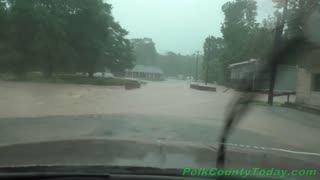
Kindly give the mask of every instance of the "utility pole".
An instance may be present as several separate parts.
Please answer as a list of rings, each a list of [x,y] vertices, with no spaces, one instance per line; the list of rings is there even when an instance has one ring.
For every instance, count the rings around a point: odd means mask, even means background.
[[[199,55],[200,51],[196,51],[197,55],[196,56],[196,69],[195,80],[197,83],[198,79],[198,65]]]
[[[277,23],[275,31],[274,45],[273,46],[272,57],[270,67],[270,80],[268,96],[268,103],[269,105],[273,105],[274,90],[275,86],[277,70],[277,62],[275,62],[275,60],[279,50],[281,41],[281,37],[283,32],[285,20],[285,18],[287,11],[288,0],[285,0],[282,16],[278,16]]]
[[[208,51],[208,58],[206,64],[207,68],[206,66],[206,79],[205,82],[207,86],[209,79],[209,61],[211,61],[211,56],[213,52],[212,44],[211,43]]]
[[[208,57],[206,63],[206,72],[205,85],[207,85],[209,76],[209,61],[211,61],[211,57],[212,49],[211,45],[210,45],[208,53]]]
[[[209,58],[207,59],[206,66],[206,72],[205,85],[207,85],[208,81],[208,76],[209,64],[210,54],[209,52],[209,56],[208,54]]]

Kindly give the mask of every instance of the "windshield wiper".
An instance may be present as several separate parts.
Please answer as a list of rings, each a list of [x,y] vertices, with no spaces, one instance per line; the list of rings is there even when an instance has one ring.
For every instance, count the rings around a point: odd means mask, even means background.
[[[228,138],[234,127],[236,122],[244,115],[244,113],[248,111],[249,107],[249,102],[257,96],[252,93],[243,98],[237,97],[233,100],[233,105],[230,106],[230,110],[225,119],[225,124],[221,136],[219,140],[219,146],[217,154],[216,166],[222,169],[226,168],[225,167],[226,155],[226,143]],[[257,73],[257,78],[260,78],[267,70],[272,68],[276,68],[278,64],[284,63],[286,56],[293,52],[299,52],[305,50],[304,47],[308,46],[309,50],[313,48],[316,48],[314,44],[307,42],[305,38],[301,37],[297,37],[284,45],[283,48],[278,51],[269,61],[267,66],[263,67],[261,71]],[[242,87],[245,91],[251,88],[248,86],[246,87]]]

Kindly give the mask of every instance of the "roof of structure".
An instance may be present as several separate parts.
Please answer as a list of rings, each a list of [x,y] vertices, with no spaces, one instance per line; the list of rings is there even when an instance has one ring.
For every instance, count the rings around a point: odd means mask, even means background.
[[[260,60],[256,59],[250,59],[249,61],[245,61],[232,64],[229,65],[228,68],[232,68],[237,66],[244,65],[248,64],[261,62]]]
[[[159,74],[163,74],[163,72],[159,67],[153,66],[140,65],[136,65],[133,69],[129,70],[126,71],[131,72],[141,72],[150,73]]]

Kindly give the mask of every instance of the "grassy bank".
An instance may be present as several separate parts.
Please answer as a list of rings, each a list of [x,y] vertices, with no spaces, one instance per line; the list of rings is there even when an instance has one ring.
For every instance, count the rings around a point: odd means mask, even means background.
[[[262,106],[271,106],[267,103],[269,102],[258,100],[253,100],[249,102],[250,104]],[[274,106],[281,106],[285,103],[274,102],[273,105]]]
[[[252,96],[254,97],[247,97],[249,98],[244,97],[240,97],[239,102],[237,103],[242,104],[249,105],[264,106],[271,106],[271,105],[268,104],[267,100],[262,100],[256,99],[256,96]],[[277,106],[281,106],[286,102],[278,102],[274,101],[272,106]]]
[[[50,77],[45,77],[40,74],[36,73],[29,73],[27,76],[22,78],[16,77],[10,74],[1,74],[0,77],[1,80],[10,81],[27,82],[48,83],[60,83],[81,84],[97,85],[110,86],[122,86],[126,84],[127,83],[133,82],[134,83],[138,82],[141,84],[143,83],[138,81],[133,80],[129,80],[117,78],[113,78],[109,77],[108,78],[100,77],[95,77],[91,78],[86,76],[76,75],[57,75]]]

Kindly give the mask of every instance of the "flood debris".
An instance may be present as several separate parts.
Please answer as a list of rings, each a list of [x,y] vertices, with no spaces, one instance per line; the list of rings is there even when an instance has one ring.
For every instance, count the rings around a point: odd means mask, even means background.
[[[139,82],[135,81],[127,81],[125,84],[125,89],[128,90],[136,89],[141,87],[141,84]]]

